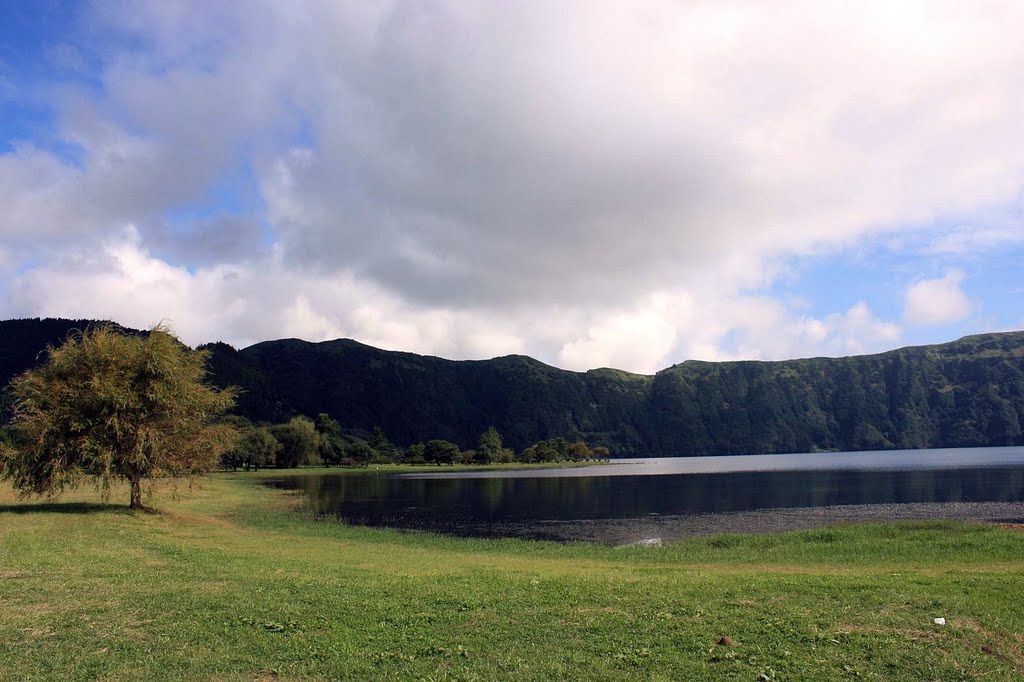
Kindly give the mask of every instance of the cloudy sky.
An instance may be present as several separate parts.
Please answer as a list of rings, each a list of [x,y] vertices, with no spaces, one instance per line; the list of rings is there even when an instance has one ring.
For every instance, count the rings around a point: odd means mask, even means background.
[[[686,359],[768,359],[870,352],[986,331],[1024,328],[1024,40],[1024,2],[643,2],[303,2],[296,0],[237,2],[77,2],[0,0],[0,318],[46,316],[105,318],[142,328],[166,319],[190,345],[220,339],[241,346],[269,338],[352,338],[381,347],[466,359],[522,352],[570,370],[608,365],[646,373]]]

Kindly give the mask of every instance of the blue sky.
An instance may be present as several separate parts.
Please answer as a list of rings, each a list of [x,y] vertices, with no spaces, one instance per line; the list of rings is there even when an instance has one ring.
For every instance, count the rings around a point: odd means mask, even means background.
[[[1024,51],[1013,30],[1024,16],[1016,5],[782,2],[769,8],[740,2],[534,3],[527,12],[510,4],[336,4],[268,0],[260,4],[61,2],[0,2],[0,316],[97,317],[141,327],[168,320],[189,344],[221,338],[239,346],[270,338],[353,338],[379,346],[461,359],[523,352],[573,370],[607,365],[646,373],[686,359],[764,359],[871,352],[987,331],[1024,328],[1022,189],[1024,182],[1024,99],[1019,90]]]

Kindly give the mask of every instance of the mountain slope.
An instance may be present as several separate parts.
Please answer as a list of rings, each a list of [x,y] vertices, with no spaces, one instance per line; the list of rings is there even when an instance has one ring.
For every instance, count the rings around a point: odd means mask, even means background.
[[[480,361],[460,361],[382,350],[344,339],[315,343],[291,339],[263,342],[239,351],[223,343],[209,344],[211,377],[214,383],[244,388],[236,411],[256,420],[281,421],[295,414],[329,413],[348,429],[366,431],[380,425],[392,440],[403,445],[430,438],[446,438],[468,448],[488,425],[496,426],[510,446],[520,448],[547,437],[581,438],[610,447],[615,454],[686,455],[1024,444],[1024,332],[976,335],[946,344],[905,348],[875,355],[766,362],[683,362],[649,377],[610,369],[571,373],[520,355]],[[0,381],[4,386],[14,374],[30,367],[45,344],[59,342],[70,329],[83,327],[88,321],[50,320],[0,321]]]

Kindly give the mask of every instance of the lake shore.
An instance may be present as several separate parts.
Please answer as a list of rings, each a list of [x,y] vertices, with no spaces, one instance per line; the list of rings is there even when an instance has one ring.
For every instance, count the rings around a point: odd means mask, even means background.
[[[642,544],[657,544],[698,537],[725,534],[753,535],[824,528],[835,525],[913,521],[961,521],[1014,524],[1024,523],[1024,502],[944,502],[940,503],[897,503],[766,509],[736,512],[651,516],[640,518],[500,521],[484,522],[448,516],[432,518],[403,514],[346,520],[353,524],[416,532],[430,532],[465,538],[506,538],[549,541],[565,543],[584,542],[615,546]],[[325,514],[316,516],[320,521],[331,521],[337,517]]]
[[[614,545],[625,545],[656,540],[666,542],[688,538],[727,533],[756,534],[815,529],[839,524],[862,523],[881,523],[894,521],[946,520],[1017,524],[1024,523],[1024,502],[949,502],[943,503],[870,504],[801,508],[766,509],[753,511],[624,519],[611,519],[564,522],[539,522],[529,529],[524,523],[522,536],[511,532],[512,536],[559,541],[583,541]],[[509,524],[512,532],[514,524]]]

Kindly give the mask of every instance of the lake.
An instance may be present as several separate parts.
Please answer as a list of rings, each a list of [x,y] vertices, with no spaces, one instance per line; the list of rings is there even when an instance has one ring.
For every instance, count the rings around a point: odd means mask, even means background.
[[[616,460],[607,465],[545,469],[447,471],[431,467],[405,474],[369,470],[363,473],[282,476],[269,485],[304,492],[314,513],[356,523],[477,536],[509,536],[564,540],[582,539],[616,543],[685,536],[703,532],[776,530],[811,527],[837,521],[943,517],[1019,521],[1024,515],[1024,447]]]

